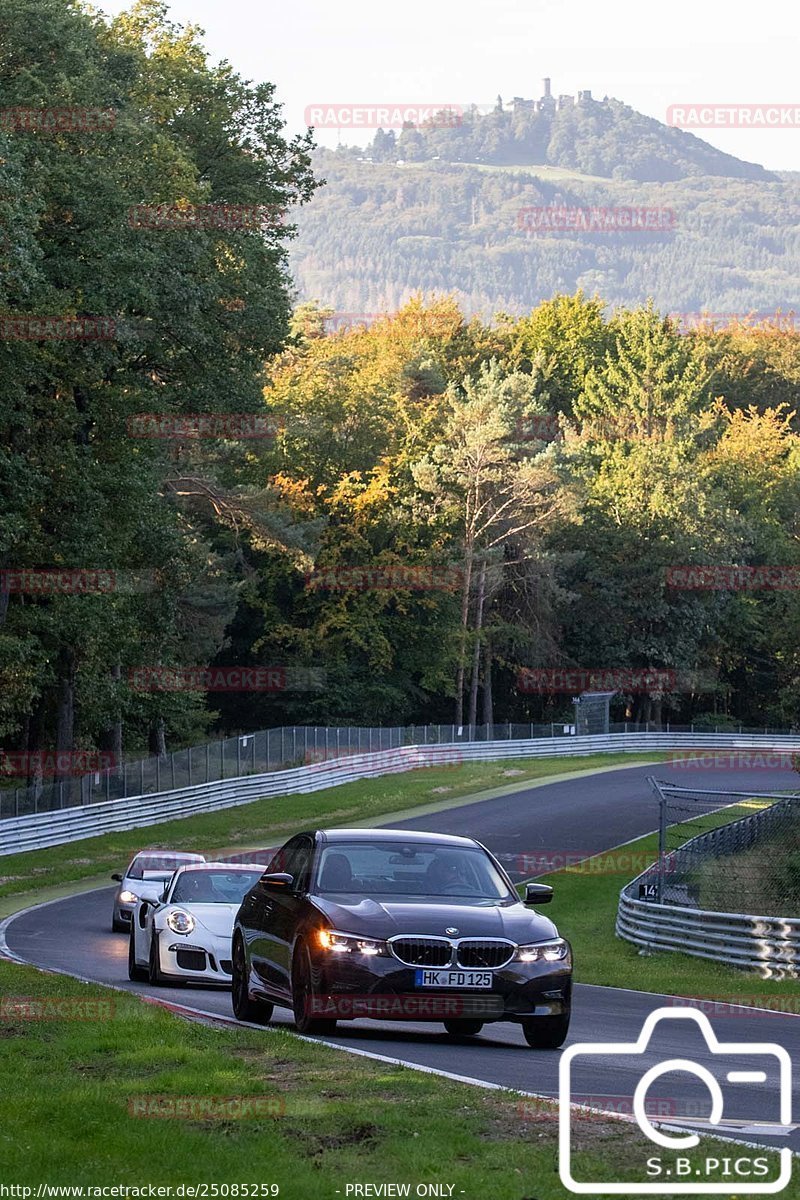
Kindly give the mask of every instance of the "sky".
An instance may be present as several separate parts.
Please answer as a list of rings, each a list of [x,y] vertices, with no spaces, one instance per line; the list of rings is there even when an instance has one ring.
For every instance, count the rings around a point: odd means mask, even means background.
[[[491,104],[499,93],[506,102],[515,96],[539,98],[544,76],[551,77],[554,94],[590,89],[595,99],[610,95],[665,123],[669,105],[788,105],[797,110],[792,124],[776,128],[705,128],[691,131],[724,151],[775,170],[800,170],[800,4],[795,0],[777,0],[759,5],[741,0],[610,0],[604,4],[576,0],[405,0],[402,4],[359,0],[175,0],[169,6],[171,18],[180,24],[195,23],[205,29],[205,44],[213,60],[227,58],[244,78],[275,83],[290,133],[303,131],[307,106],[394,104]],[[364,143],[372,135],[326,130],[316,134],[321,145]],[[114,15],[129,6],[126,0],[100,0],[100,8]]]

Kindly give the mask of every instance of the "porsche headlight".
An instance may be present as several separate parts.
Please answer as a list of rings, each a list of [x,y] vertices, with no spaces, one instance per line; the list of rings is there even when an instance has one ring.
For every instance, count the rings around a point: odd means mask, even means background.
[[[175,933],[185,935],[191,933],[195,927],[195,921],[192,915],[182,910],[173,910],[167,915],[166,922],[167,926]]]
[[[318,933],[318,942],[323,949],[335,953],[359,953],[369,956],[384,955],[388,953],[385,942],[379,940],[361,937],[357,935],[342,933],[332,930],[320,929]]]
[[[514,957],[515,961],[528,963],[541,961],[554,962],[568,962],[570,957],[570,949],[568,943],[562,939],[555,939],[550,941],[519,946]]]
[[[138,896],[129,890],[124,890],[120,892],[119,899],[120,903],[136,903],[138,900]]]

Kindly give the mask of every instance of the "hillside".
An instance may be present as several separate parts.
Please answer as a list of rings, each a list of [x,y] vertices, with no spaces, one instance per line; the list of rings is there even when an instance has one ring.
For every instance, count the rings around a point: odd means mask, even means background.
[[[557,292],[598,292],[612,305],[652,298],[663,311],[770,312],[797,309],[800,272],[800,179],[790,176],[759,179],[696,174],[666,182],[640,182],[600,176],[612,159],[564,165],[579,158],[580,145],[564,143],[560,167],[436,161],[367,161],[368,155],[347,149],[317,154],[314,171],[328,182],[297,215],[298,237],[292,249],[293,271],[300,299],[317,299],[341,311],[367,313],[395,309],[416,292],[454,292],[464,310],[488,316],[499,310],[520,314]],[[674,229],[663,232],[562,232],[527,229],[520,210],[552,206],[648,206],[674,213]],[[458,129],[402,134],[431,140],[459,133]],[[455,145],[452,153],[465,154],[465,147]]]
[[[501,165],[548,165],[576,170],[585,175],[650,182],[668,182],[685,178],[714,176],[772,182],[777,177],[759,165],[743,161],[717,149],[692,134],[664,124],[615,99],[594,100],[589,92],[555,98],[549,95],[550,80],[545,80],[545,93],[538,102],[518,97],[505,106],[499,96],[495,110],[483,114],[474,106],[448,120],[439,118],[420,128],[408,127],[397,137],[391,132],[378,131],[365,156],[374,161],[439,161]]]

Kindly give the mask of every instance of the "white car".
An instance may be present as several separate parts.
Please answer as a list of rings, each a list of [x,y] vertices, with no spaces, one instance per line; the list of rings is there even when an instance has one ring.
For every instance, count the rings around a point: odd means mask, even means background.
[[[155,900],[163,891],[165,883],[179,866],[192,863],[202,863],[206,861],[202,854],[152,849],[139,852],[135,855],[124,874],[115,873],[110,877],[119,884],[114,896],[111,926],[113,933],[130,930],[133,910],[140,899]]]
[[[234,919],[244,896],[258,881],[266,869],[264,865],[215,862],[183,866],[175,871],[158,899],[140,901],[135,910],[130,933],[128,965],[129,979],[136,981],[149,981],[152,985],[190,982],[230,987],[232,971],[231,958],[231,942]]]

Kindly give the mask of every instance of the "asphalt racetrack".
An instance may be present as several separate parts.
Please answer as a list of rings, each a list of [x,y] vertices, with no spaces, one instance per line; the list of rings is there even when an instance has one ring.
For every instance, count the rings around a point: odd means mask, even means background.
[[[497,798],[392,823],[396,827],[469,835],[483,842],[511,868],[518,855],[593,855],[655,830],[657,822],[656,804],[645,778],[652,773],[685,786],[744,791],[795,790],[798,778],[792,771],[673,769],[660,765],[633,767],[527,789]],[[800,1124],[775,1132],[769,1124],[779,1122],[777,1066],[771,1058],[712,1054],[694,1020],[661,1024],[646,1052],[628,1057],[596,1055],[574,1061],[573,1099],[599,1109],[628,1111],[635,1087],[645,1070],[670,1058],[686,1058],[708,1068],[721,1085],[725,1101],[723,1121],[715,1131],[730,1139],[800,1152]],[[127,979],[127,937],[110,933],[111,888],[86,893],[25,912],[5,922],[5,940],[11,954],[27,962],[230,1018],[230,993],[201,987],[153,988]],[[512,1024],[488,1024],[477,1037],[453,1040],[439,1024],[394,1023],[362,1020],[340,1024],[337,1033],[321,1040],[348,1048],[529,1093],[557,1096],[560,1052],[532,1051],[526,1047],[520,1028]],[[569,1042],[635,1042],[647,1016],[657,1008],[673,1005],[669,997],[589,985],[576,985]],[[800,1016],[742,1009],[709,1019],[720,1042],[778,1043],[792,1056],[793,1114],[800,1114]],[[710,1103],[706,1084],[688,1072],[670,1072],[652,1085],[648,1112],[679,1127],[703,1130]],[[729,1083],[727,1073],[762,1069],[764,1081]],[[290,1011],[276,1008],[273,1024],[292,1027]],[[549,913],[559,924],[557,894]]]

